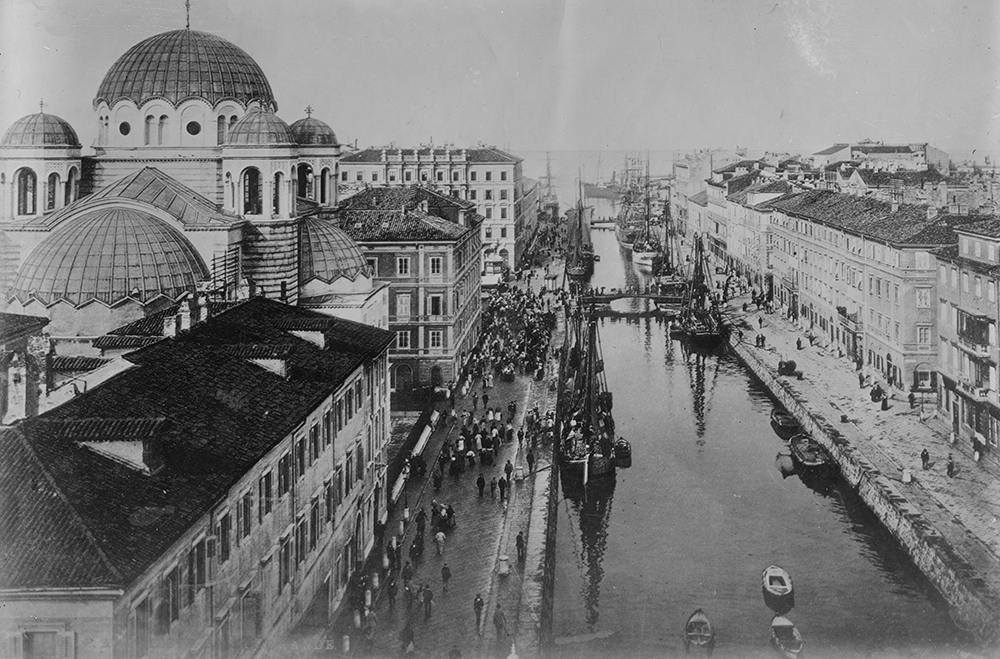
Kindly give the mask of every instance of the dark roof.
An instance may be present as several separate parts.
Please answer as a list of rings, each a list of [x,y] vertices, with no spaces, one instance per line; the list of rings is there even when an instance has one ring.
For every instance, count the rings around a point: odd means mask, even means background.
[[[987,218],[981,218],[977,221],[970,222],[961,226],[961,231],[975,234],[987,237],[1000,238],[1000,218],[993,216]]]
[[[917,171],[902,171],[888,172],[881,170],[862,169],[857,170],[863,181],[870,187],[889,187],[894,179],[899,180],[903,186],[918,187],[928,183],[934,183],[948,180],[947,177],[932,169]]]
[[[21,513],[1,535],[4,556],[30,556],[32,560],[0,561],[0,587],[128,585],[204,515],[232,486],[362,364],[383,352],[395,337],[388,331],[255,297],[187,331],[128,355],[134,366],[38,418],[20,424],[25,440],[1,433],[3,454],[17,457],[0,461],[0,480],[5,493],[15,491],[21,496]],[[96,428],[144,437],[153,431],[162,438],[164,468],[150,475],[81,446],[80,439],[92,439]],[[282,377],[231,352],[229,346],[274,345],[287,347],[288,377]],[[326,350],[278,326],[323,330]]]
[[[727,193],[727,197],[730,198],[748,188],[761,178],[762,174],[759,170],[753,170],[745,174],[733,177],[724,183]]]
[[[50,322],[48,318],[42,317],[0,312],[0,343],[4,343],[23,336],[38,333]]]
[[[787,213],[894,244],[928,245],[952,243],[957,240],[953,227],[976,220],[967,216],[939,215],[928,219],[926,206],[902,205],[893,211],[890,203],[870,198],[842,194],[827,190],[811,190],[798,194],[792,194],[767,202],[768,206]]]
[[[733,194],[728,195],[728,199],[740,204],[746,204],[750,193],[773,194],[783,194],[793,191],[793,186],[783,179],[765,179],[757,181]]]
[[[295,142],[289,126],[273,112],[267,109],[254,108],[235,123],[227,132],[225,147],[236,146],[289,145]]]
[[[111,350],[136,349],[151,345],[161,340],[163,336],[122,336],[106,335],[96,338],[92,345],[99,350]]]
[[[290,129],[295,142],[300,145],[311,146],[338,146],[339,144],[335,134],[331,127],[326,123],[309,116],[308,117],[300,119],[291,124]]]
[[[464,151],[466,161],[480,164],[491,163],[505,164],[521,162],[523,159],[494,147],[456,148],[433,147],[433,155],[440,160],[445,158],[449,154],[454,158],[459,158]],[[384,148],[372,147],[341,157],[341,163],[347,163],[382,162],[384,157],[402,156],[406,157],[423,156],[430,156],[432,151],[432,147],[422,147],[418,149]]]
[[[836,153],[850,146],[846,143],[837,143],[832,146],[814,153],[814,155],[831,155]]]
[[[729,164],[717,169],[713,170],[714,173],[731,173],[736,171],[737,169],[744,168],[752,170],[755,169],[759,169],[767,165],[763,161],[757,160],[742,160],[737,162]]]
[[[368,188],[344,200],[338,205],[338,209],[349,210],[376,210],[399,209],[404,205],[409,209],[415,208],[422,202],[427,202],[428,210],[433,214],[450,209],[474,210],[477,206],[475,202],[460,199],[421,185]]]
[[[917,151],[908,145],[890,145],[873,144],[869,145],[854,145],[852,149],[863,153],[870,154],[907,153],[912,153]]]
[[[475,230],[429,214],[417,209],[404,211],[400,210],[352,210],[338,211],[336,215],[340,228],[358,243],[372,242],[411,242],[434,241],[456,241],[469,232]]]
[[[65,372],[90,371],[98,368],[108,363],[110,359],[98,357],[56,355],[52,357],[50,365],[51,370],[55,372]]]

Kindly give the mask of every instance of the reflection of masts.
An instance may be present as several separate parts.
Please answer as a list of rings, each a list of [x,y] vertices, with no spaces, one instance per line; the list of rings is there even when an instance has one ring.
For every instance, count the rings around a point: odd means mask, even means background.
[[[600,587],[604,576],[603,561],[607,547],[608,532],[615,484],[615,480],[607,479],[593,483],[585,489],[566,490],[564,481],[564,494],[568,500],[572,501],[574,510],[579,513],[580,555],[586,578],[581,590],[589,630],[593,631],[598,622],[600,613]]]

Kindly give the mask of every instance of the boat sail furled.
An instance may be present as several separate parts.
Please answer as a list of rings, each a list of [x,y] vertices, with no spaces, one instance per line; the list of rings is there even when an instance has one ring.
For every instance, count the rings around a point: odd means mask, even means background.
[[[663,250],[659,238],[655,235],[651,227],[652,213],[652,207],[649,172],[648,161],[647,166],[645,189],[645,200],[644,219],[642,227],[636,236],[632,245],[632,262],[641,266],[655,267],[663,260]]]
[[[719,312],[711,299],[712,291],[710,284],[709,266],[701,235],[694,235],[693,270],[687,307],[682,312],[678,321],[677,333],[686,336],[691,342],[707,345],[715,345],[720,343],[726,330]]]

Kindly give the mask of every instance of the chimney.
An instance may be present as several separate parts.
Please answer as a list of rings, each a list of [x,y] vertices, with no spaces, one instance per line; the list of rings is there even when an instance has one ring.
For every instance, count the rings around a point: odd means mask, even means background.
[[[927,210],[927,219],[930,220],[936,218],[939,212],[938,208],[933,205],[928,205]]]
[[[178,323],[178,331],[186,331],[190,329],[192,322],[192,302],[190,297],[187,299],[182,301],[179,306],[177,315]]]
[[[168,337],[174,337],[177,335],[179,323],[179,316],[172,314],[166,314],[163,320],[163,336]]]

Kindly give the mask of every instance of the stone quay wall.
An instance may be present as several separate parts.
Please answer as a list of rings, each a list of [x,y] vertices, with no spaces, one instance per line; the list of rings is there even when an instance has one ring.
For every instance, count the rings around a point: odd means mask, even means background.
[[[995,647],[1000,644],[1000,596],[956,550],[907,497],[894,482],[876,468],[839,428],[827,419],[816,404],[797,390],[794,382],[783,376],[779,377],[736,339],[729,339],[729,347],[808,433],[827,448],[839,465],[842,475],[857,491],[861,498],[899,542],[915,564],[935,587],[949,605],[952,618],[960,628],[968,631],[983,646]]]

